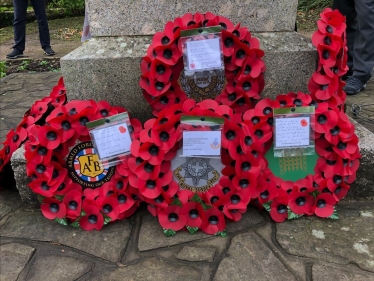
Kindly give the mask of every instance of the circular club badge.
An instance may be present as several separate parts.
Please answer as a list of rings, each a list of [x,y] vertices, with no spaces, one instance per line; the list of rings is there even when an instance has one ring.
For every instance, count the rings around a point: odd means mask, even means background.
[[[70,178],[75,182],[79,184],[84,188],[96,188],[102,186],[106,182],[110,181],[115,172],[115,166],[107,168],[104,168],[100,162],[98,154],[96,154],[95,149],[91,141],[87,141],[78,144],[72,148],[68,156],[67,161],[67,167]]]

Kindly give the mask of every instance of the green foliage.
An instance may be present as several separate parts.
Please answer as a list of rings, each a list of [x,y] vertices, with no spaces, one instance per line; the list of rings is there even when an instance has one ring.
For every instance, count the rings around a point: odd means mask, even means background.
[[[56,0],[49,5],[52,7],[57,8],[61,8],[65,10],[65,14],[68,15],[74,15],[81,14],[84,9],[85,5],[85,1],[83,0]]]
[[[17,69],[20,70],[26,70],[28,67],[30,63],[30,61],[26,60],[25,59]]]
[[[267,210],[266,211],[270,212],[271,210],[271,202],[265,202],[267,203],[263,203],[263,207]]]
[[[336,219],[335,220],[339,219],[339,216],[335,205],[334,207],[334,213],[328,218],[332,219]]]
[[[299,218],[302,216],[304,215],[300,215],[296,214],[289,209],[288,210],[288,220]]]
[[[55,218],[55,221],[60,224],[67,226],[68,224],[66,218],[61,218],[63,219],[57,218]]]
[[[176,233],[174,230],[170,229],[164,229],[164,232],[165,236],[170,237],[170,236],[174,236]]]
[[[299,0],[298,3],[298,9],[301,10],[308,10],[324,8],[328,7],[332,7],[332,0]]]
[[[7,68],[6,61],[0,61],[0,78],[5,77],[6,75],[6,70]]]
[[[200,229],[198,227],[194,227],[186,226],[187,229],[189,233],[193,235],[194,234]]]
[[[48,61],[44,60],[42,60],[39,64],[40,66],[44,66],[48,65]]]

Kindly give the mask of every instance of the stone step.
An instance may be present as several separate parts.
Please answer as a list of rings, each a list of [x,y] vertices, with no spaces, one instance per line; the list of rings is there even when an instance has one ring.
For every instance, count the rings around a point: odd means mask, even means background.
[[[144,121],[151,117],[151,109],[143,97],[139,86],[140,70],[140,62],[146,51],[151,41],[152,36],[131,36],[129,37],[99,37],[92,39],[61,59],[61,67],[64,78],[69,100],[76,99],[93,99],[98,100],[105,99],[112,104],[121,105],[128,109],[132,116]],[[261,47],[265,52],[264,60],[267,67],[265,74],[265,88],[261,97],[274,97],[278,94],[293,91],[307,91],[307,84],[316,66],[316,52],[311,44],[309,39],[295,32],[276,32],[272,33],[252,33],[261,41]]]
[[[362,158],[360,161],[360,167],[357,173],[357,177],[355,182],[351,184],[351,188],[347,196],[344,200],[347,201],[358,201],[367,200],[371,201],[374,200],[374,155],[374,134],[355,121],[351,119],[351,121],[355,126],[355,132],[360,140],[359,145]],[[13,170],[17,188],[21,198],[24,203],[31,207],[38,207],[39,203],[36,196],[28,186],[29,179],[26,174],[26,160],[24,156],[24,145],[13,153],[11,160],[11,165]]]
[[[209,12],[229,18],[235,24],[240,23],[253,32],[286,31],[293,31],[295,26],[298,0],[245,0],[241,1],[229,0],[207,0],[203,1],[199,0],[191,0],[187,1],[179,0],[110,0],[86,0],[86,5],[90,26],[90,31],[93,36],[112,36],[135,35],[152,35],[157,31],[161,31],[166,23],[171,20],[186,13],[194,13],[198,12],[203,13]]]

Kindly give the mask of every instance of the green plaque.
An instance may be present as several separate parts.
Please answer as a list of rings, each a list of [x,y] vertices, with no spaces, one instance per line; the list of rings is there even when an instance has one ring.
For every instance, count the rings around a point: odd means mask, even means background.
[[[316,165],[317,161],[319,157],[315,151],[312,155],[303,155],[291,157],[274,157],[273,145],[266,154],[265,157],[268,161],[268,166],[275,176],[284,179],[282,180],[296,181],[305,177],[310,174],[315,174],[314,169]]]

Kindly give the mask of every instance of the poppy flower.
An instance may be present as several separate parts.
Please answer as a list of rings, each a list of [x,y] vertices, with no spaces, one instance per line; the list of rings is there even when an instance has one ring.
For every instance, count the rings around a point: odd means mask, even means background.
[[[34,173],[37,177],[41,178],[43,177],[46,179],[51,180],[54,168],[54,167],[50,162],[47,164],[37,164],[33,162],[29,162],[26,165],[27,176],[32,176]]]
[[[202,223],[201,228],[205,233],[213,235],[219,232],[224,231],[226,226],[225,221],[223,214],[218,210],[219,209],[214,207],[205,211]]]
[[[80,216],[82,203],[82,199],[81,197],[82,193],[76,190],[72,190],[68,192],[64,195],[63,202],[65,204],[66,208],[66,217],[73,220]]]
[[[339,83],[340,83],[338,75],[334,75],[331,79],[330,77],[328,82],[324,84],[320,84],[315,82],[311,79],[308,84],[308,88],[309,90],[317,99],[322,101],[327,100],[334,96],[337,92],[339,88]]]
[[[46,165],[50,163],[52,157],[53,151],[48,149],[41,145],[37,146],[31,145],[29,142],[25,144],[25,157],[35,164],[41,164]]]
[[[235,50],[235,47],[241,43],[239,38],[232,33],[225,30],[222,30],[222,32],[223,52],[224,56],[228,57],[232,56]]]
[[[71,116],[71,125],[76,132],[80,137],[84,136],[88,136],[89,134],[88,130],[86,126],[86,123],[92,121],[94,117],[94,109],[91,107],[87,107],[82,110]]]
[[[120,214],[125,212],[129,210],[134,206],[135,202],[131,195],[131,192],[127,191],[122,191],[122,190],[117,192],[116,198],[118,202],[119,214],[120,217]],[[118,217],[117,219],[119,219]]]
[[[200,229],[202,222],[202,218],[204,215],[204,210],[200,203],[194,202],[189,202],[185,204],[184,204],[181,209],[180,214],[186,217],[187,218],[186,225],[190,227],[199,227]]]
[[[330,190],[334,197],[336,201],[339,201],[344,198],[347,194],[350,188],[351,187],[347,184],[343,183],[338,184],[334,184],[331,182],[329,182],[328,187],[329,191]]]
[[[338,36],[333,34],[327,33],[323,33],[320,31],[316,31],[312,36],[312,43],[314,46],[323,45],[328,46],[332,49],[338,52],[343,45],[343,41],[342,41],[341,37]]]
[[[240,140],[243,136],[243,132],[241,128],[235,123],[227,120],[225,120],[222,135],[222,147],[227,148],[227,150],[230,146],[234,146],[236,149],[236,145],[241,142],[240,141]]]
[[[164,46],[168,46],[173,43],[174,39],[174,35],[173,31],[174,27],[174,23],[170,21],[166,24],[164,32],[156,32],[154,35],[152,39],[152,45],[155,47]]]
[[[273,200],[278,197],[279,190],[276,186],[275,182],[270,180],[268,181],[267,179],[263,178],[264,181],[263,186],[264,187],[263,189],[258,196],[258,199],[261,205],[262,204]],[[261,184],[260,178],[259,181]]]
[[[50,179],[46,178],[37,178],[28,184],[31,189],[36,193],[46,197],[52,197],[55,193],[59,185],[55,184],[51,184]]]
[[[182,207],[172,205],[167,207],[167,209],[163,210],[160,211],[158,217],[159,222],[161,226],[165,229],[171,229],[175,231],[178,231],[185,227],[187,222],[187,218],[186,216],[181,214]]]
[[[165,46],[159,46],[154,48],[154,55],[155,53],[157,59],[163,63],[171,66],[175,65],[181,57],[181,53],[178,46],[174,41],[172,44]]]
[[[114,196],[101,197],[100,195],[96,201],[97,208],[98,207],[101,211],[101,212],[112,219],[112,221],[116,220],[119,214],[119,203],[116,197],[113,195]]]
[[[314,212],[317,216],[325,218],[330,217],[334,212],[334,205],[335,207],[337,201],[335,199],[331,194],[326,193],[322,193],[317,196],[317,197],[315,201],[314,210]]]
[[[79,222],[82,229],[86,230],[87,231],[91,231],[95,229],[97,230],[101,230],[104,224],[104,218],[99,209],[97,206],[90,204],[84,204],[83,207],[84,212],[85,211],[86,215],[81,218]]]
[[[161,149],[165,151],[169,150],[175,145],[181,134],[181,132],[175,129],[173,124],[166,123],[165,126],[161,126],[157,128],[151,130],[152,142],[156,145]]]
[[[41,206],[41,210],[44,216],[48,219],[52,220],[58,218],[63,219],[66,215],[66,206],[62,202],[57,200],[58,199],[50,198],[44,198],[42,203]]]
[[[252,77],[248,76],[243,77],[242,75],[238,81],[235,86],[234,91],[240,95],[242,95],[248,98],[257,99],[259,99],[260,87],[258,79],[250,78]],[[234,85],[228,84],[227,84],[227,89],[230,90],[230,88]]]
[[[270,208],[270,215],[274,221],[278,222],[282,222],[286,220],[288,217],[288,196],[286,192],[282,190],[279,190],[279,194],[277,198],[275,198],[271,203]]]
[[[329,131],[335,127],[338,123],[338,116],[336,112],[332,110],[327,110],[325,111],[316,113],[315,118],[315,122],[312,122],[311,127],[318,133],[325,133]]]
[[[241,220],[242,216],[242,214],[246,212],[247,208],[243,209],[236,209],[234,205],[229,205],[231,206],[224,206],[223,210],[223,214],[231,221],[235,221],[234,222]]]
[[[353,155],[359,150],[358,145],[358,138],[356,135],[352,135],[354,136],[350,139],[346,140],[340,140],[337,144],[332,146],[332,149],[341,157],[345,159],[352,159],[352,155]]]
[[[237,158],[236,157],[235,170],[237,174],[241,174],[250,173],[256,176],[259,175],[260,171],[260,166],[256,158],[251,154],[244,154]]]
[[[87,108],[90,107],[92,108],[92,105],[90,101],[86,100],[74,100],[69,102],[65,105],[66,111],[70,116],[71,116],[75,115]]]
[[[312,207],[315,201],[313,196],[306,193],[304,192],[294,191],[292,192],[291,192],[289,196],[289,200],[288,204],[292,212],[299,215],[307,214],[309,215],[313,214]]]
[[[34,118],[34,121],[37,122],[43,115],[43,114],[47,112],[48,108],[48,106],[49,102],[37,101],[31,107],[31,111],[30,109],[29,115]]]
[[[57,195],[63,195],[69,192],[70,191],[75,190],[82,194],[82,186],[76,183],[73,183],[71,179],[68,177],[66,177],[64,181],[59,185],[55,193]]]
[[[326,9],[320,14],[321,20],[317,21],[318,30],[323,33],[333,34],[337,36],[342,36],[346,28],[345,17],[337,10]]]
[[[325,132],[325,137],[327,141],[333,144],[338,144],[340,140],[346,140],[350,138],[354,135],[354,127],[352,123],[349,120],[347,116],[344,112],[339,112],[338,110],[334,110],[338,115],[339,113],[339,118],[337,123],[336,126]]]
[[[247,174],[242,174],[234,175],[236,176],[232,179],[233,187],[238,190],[242,190],[242,191],[247,193],[252,197],[253,193],[254,194],[257,183],[257,180],[255,175],[249,173]]]
[[[40,127],[38,134],[38,139],[41,145],[47,148],[48,149],[52,150],[58,147],[61,141],[60,131],[50,126],[45,125]]]
[[[160,165],[153,165],[148,162],[149,161],[144,161],[140,158],[139,157],[135,159],[134,158],[130,158],[128,163],[129,165],[130,170],[134,171],[135,174],[142,180],[146,180],[150,179],[153,180],[157,178],[160,172]],[[140,164],[136,164],[139,163],[141,159],[142,162]]]

